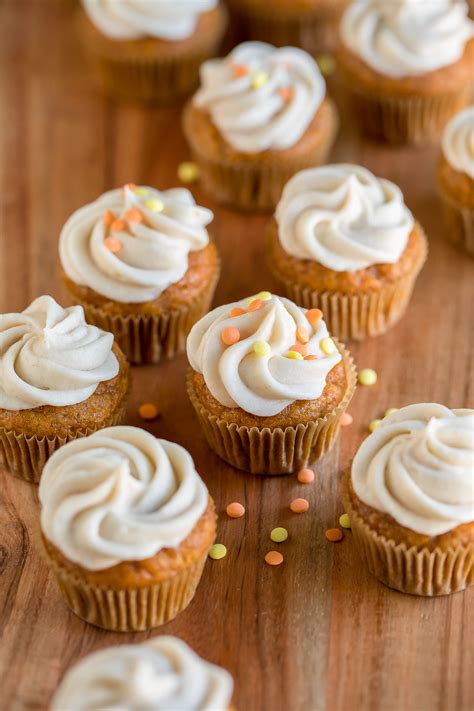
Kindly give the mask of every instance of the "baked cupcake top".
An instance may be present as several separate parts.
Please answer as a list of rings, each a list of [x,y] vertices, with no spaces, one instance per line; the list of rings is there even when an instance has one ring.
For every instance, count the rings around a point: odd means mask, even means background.
[[[472,179],[474,179],[474,104],[456,115],[448,124],[444,132],[442,142],[442,148],[444,156],[454,170],[467,174]]]
[[[415,404],[401,409],[383,419],[378,427],[362,444],[353,460],[351,476],[354,490],[359,499],[376,510],[389,514],[398,524],[420,534],[431,536],[441,535],[460,525],[474,520],[474,410],[461,409],[453,410],[438,404]]]
[[[71,561],[89,570],[103,570],[125,561],[143,560],[152,557],[164,548],[177,548],[189,534],[208,506],[208,491],[196,470],[191,456],[184,448],[174,443],[159,439],[139,428],[122,426],[103,429],[85,438],[71,442],[54,453],[45,466],[40,483],[39,496],[42,507],[41,524],[44,535]]]
[[[146,37],[152,37],[164,40],[176,41],[185,39],[191,36],[196,28],[199,16],[217,6],[219,0],[81,0],[85,11],[91,21],[101,33],[113,40],[134,40]]]
[[[280,241],[284,250],[297,258],[316,261],[329,269],[339,272],[363,269],[375,264],[396,263],[403,253],[414,225],[413,216],[406,206],[400,189],[393,182],[378,178],[365,168],[349,164],[336,164],[305,170],[297,174],[286,184],[275,214]]]
[[[86,323],[82,306],[62,308],[51,296],[41,296],[34,300],[28,308],[19,313],[0,314],[0,408],[12,411],[31,409],[47,405],[58,407],[75,405],[88,399],[95,391],[100,383],[115,378],[119,371],[119,364],[112,350],[114,340],[113,335]]]
[[[169,636],[159,636],[140,644],[114,646],[92,653],[80,661],[67,672],[53,698],[51,704],[52,711],[97,711],[105,709],[119,709],[123,711],[226,711],[230,705],[233,688],[232,676],[223,669],[202,659],[186,644],[178,638]]]
[[[238,151],[246,154],[270,150],[280,150],[290,148],[298,142],[307,129],[323,100],[326,92],[325,82],[314,59],[301,49],[286,47],[278,49],[269,44],[258,42],[246,42],[239,45],[225,59],[212,59],[201,65],[201,87],[195,95],[193,101],[195,106],[208,111],[214,124],[228,144]]]
[[[113,301],[124,303],[142,303],[155,300],[169,286],[180,281],[188,269],[190,252],[201,250],[209,244],[209,237],[206,227],[213,219],[213,212],[197,205],[192,195],[187,189],[177,188],[164,191],[128,184],[123,188],[107,192],[93,202],[77,210],[64,225],[60,238],[60,259],[66,275],[78,285],[89,287],[99,294]]]
[[[341,24],[341,36],[346,47],[362,58],[366,64],[380,74],[394,78],[421,75],[452,64],[459,60],[463,54],[466,43],[472,37],[473,24],[468,18],[468,5],[462,0],[354,0],[345,12]]]
[[[329,336],[327,328],[318,309],[305,310],[287,299],[262,292],[256,296],[214,309],[195,324],[187,340],[187,355],[192,368],[203,376],[207,387],[216,400],[226,407],[239,407],[249,413],[259,416],[273,416],[296,401],[313,400],[320,397],[325,387],[327,374],[341,361],[341,356],[334,342]]]

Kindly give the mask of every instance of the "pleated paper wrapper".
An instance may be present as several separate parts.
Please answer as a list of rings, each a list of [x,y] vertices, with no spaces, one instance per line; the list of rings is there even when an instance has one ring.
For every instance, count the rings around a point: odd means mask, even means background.
[[[444,232],[445,237],[453,244],[474,258],[474,209],[457,204],[444,193],[441,196],[443,206],[446,228]]]

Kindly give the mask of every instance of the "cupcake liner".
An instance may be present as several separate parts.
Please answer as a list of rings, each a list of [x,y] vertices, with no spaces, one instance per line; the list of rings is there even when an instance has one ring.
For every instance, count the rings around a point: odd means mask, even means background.
[[[336,343],[345,363],[347,390],[342,400],[331,413],[306,423],[302,423],[295,427],[277,428],[239,426],[221,419],[202,406],[195,393],[192,382],[192,370],[187,373],[187,391],[192,404],[196,412],[208,444],[223,460],[238,469],[255,474],[274,475],[291,473],[317,460],[330,449],[338,434],[341,415],[346,409],[354,393],[356,381],[356,370],[351,356],[342,344]]]
[[[386,585],[401,592],[425,596],[434,596],[445,595],[463,590],[474,583],[474,544],[443,550],[439,548],[432,550],[425,548],[407,547],[404,543],[398,544],[378,534],[370,528],[353,508],[347,489],[349,474],[346,475],[343,497],[345,509],[350,518],[352,534],[359,554],[373,576]]]
[[[460,205],[456,205],[444,192],[441,197],[445,219],[446,229],[444,233],[448,240],[458,247],[462,249],[474,258],[474,208],[464,207]]]

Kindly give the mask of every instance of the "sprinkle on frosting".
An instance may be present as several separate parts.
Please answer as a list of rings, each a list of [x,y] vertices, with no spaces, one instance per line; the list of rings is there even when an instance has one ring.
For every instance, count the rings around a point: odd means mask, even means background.
[[[442,148],[444,156],[453,169],[467,175],[474,180],[474,105],[459,113],[449,122],[444,132],[442,142]]]

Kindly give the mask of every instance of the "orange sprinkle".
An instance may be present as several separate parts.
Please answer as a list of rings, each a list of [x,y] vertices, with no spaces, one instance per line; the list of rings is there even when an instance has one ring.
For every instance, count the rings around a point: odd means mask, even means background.
[[[146,420],[152,420],[156,419],[159,415],[159,411],[157,407],[152,403],[144,403],[138,408],[138,413],[141,419]]]
[[[117,232],[118,231],[122,231],[126,229],[126,223],[121,219],[116,219],[111,223],[110,227],[111,231]]]
[[[233,67],[233,71],[234,75],[236,78],[240,78],[246,76],[250,73],[250,69],[246,66],[244,65],[234,64]]]
[[[110,226],[113,222],[115,218],[114,213],[110,210],[106,210],[103,216],[103,221],[106,226]]]
[[[287,102],[291,100],[293,96],[293,89],[290,87],[282,87],[277,92],[281,99],[285,102]]]
[[[307,354],[304,358],[304,360],[317,360],[317,356],[312,354],[308,355]]]
[[[237,502],[233,502],[226,507],[226,511],[227,515],[231,518],[239,518],[245,515],[245,507],[241,504]]]
[[[139,223],[143,221],[144,220],[144,216],[142,212],[137,208],[133,208],[129,210],[128,210],[126,214],[126,217],[129,222],[135,223]]]
[[[265,556],[265,561],[268,565],[273,566],[277,566],[284,562],[284,558],[283,556],[280,552],[276,551],[269,551]]]
[[[122,245],[120,241],[116,239],[111,237],[107,237],[104,241],[104,245],[110,252],[115,253],[119,252],[122,249]]]
[[[249,305],[247,309],[247,311],[252,312],[257,310],[260,309],[263,303],[261,299],[254,299]]]
[[[125,186],[125,188],[127,188],[132,191],[135,192],[136,188],[136,184],[132,183],[127,183]]]
[[[321,310],[317,308],[314,308],[307,311],[306,316],[312,326],[314,330],[323,316],[323,314]]]
[[[331,528],[333,529],[329,529],[325,532],[325,536],[328,541],[333,542],[337,542],[341,541],[344,537],[343,533],[340,529],[336,528]]]
[[[309,503],[306,499],[302,498],[297,498],[291,502],[290,507],[291,511],[299,514],[308,511],[309,507]]]
[[[234,317],[242,315],[246,313],[247,312],[243,309],[239,307],[236,307],[229,312],[229,315],[230,317]]]
[[[297,478],[299,482],[304,484],[308,484],[313,482],[315,477],[314,473],[311,469],[307,468],[302,468],[297,474]]]
[[[353,420],[353,416],[346,412],[344,412],[341,417],[340,420],[340,425],[344,427],[344,426],[348,426],[352,424]]]
[[[222,330],[221,337],[223,343],[228,346],[232,345],[236,343],[240,340],[241,336],[239,329],[235,327],[228,327]]]
[[[307,355],[308,351],[308,350],[307,346],[300,343],[291,346],[289,350],[291,351],[295,351],[301,354],[303,357]]]
[[[296,337],[299,342],[303,344],[304,344],[308,343],[309,339],[309,335],[307,330],[304,326],[299,326],[296,331]]]

